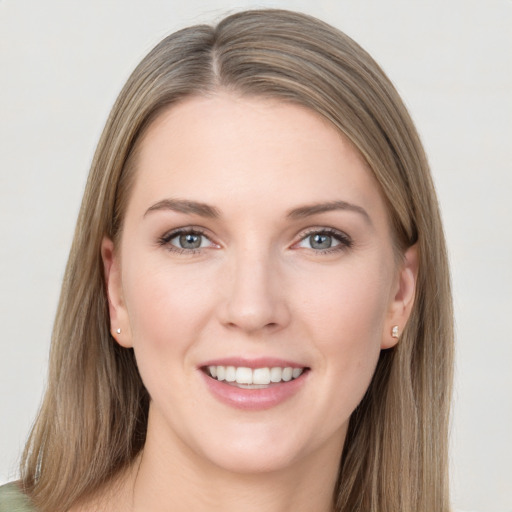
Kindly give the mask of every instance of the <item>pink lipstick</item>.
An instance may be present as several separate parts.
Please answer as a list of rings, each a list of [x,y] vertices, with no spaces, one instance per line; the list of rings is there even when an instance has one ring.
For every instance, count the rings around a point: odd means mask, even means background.
[[[262,410],[276,406],[285,401],[297,393],[306,382],[309,368],[295,362],[272,358],[247,359],[243,358],[225,358],[206,362],[201,368],[201,373],[206,385],[215,398],[225,404],[235,408],[247,410]]]

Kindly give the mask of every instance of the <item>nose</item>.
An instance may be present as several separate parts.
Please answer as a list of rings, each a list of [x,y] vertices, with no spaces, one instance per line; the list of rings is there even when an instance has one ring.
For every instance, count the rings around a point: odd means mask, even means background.
[[[231,261],[227,270],[225,282],[220,285],[224,288],[222,294],[224,298],[220,306],[219,317],[222,324],[232,329],[238,329],[248,334],[277,331],[289,324],[290,314],[286,293],[286,287],[276,260],[269,255],[261,254],[257,255],[235,257],[235,261]]]

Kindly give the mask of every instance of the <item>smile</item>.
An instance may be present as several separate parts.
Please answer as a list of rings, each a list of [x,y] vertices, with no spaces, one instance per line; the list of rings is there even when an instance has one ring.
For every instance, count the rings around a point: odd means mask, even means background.
[[[259,389],[264,388],[273,384],[278,384],[282,382],[288,382],[297,378],[305,371],[305,368],[279,367],[267,367],[255,368],[215,365],[206,366],[206,374],[220,382],[225,382],[244,389]]]
[[[275,407],[289,400],[303,388],[310,379],[311,367],[301,366],[294,362],[271,358],[262,358],[255,360],[234,357],[215,361],[211,361],[199,367],[203,380],[212,396],[224,404],[236,409],[257,411]]]

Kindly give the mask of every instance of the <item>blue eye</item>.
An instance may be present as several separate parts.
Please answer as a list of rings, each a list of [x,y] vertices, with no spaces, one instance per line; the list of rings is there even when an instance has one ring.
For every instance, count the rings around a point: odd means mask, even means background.
[[[204,234],[196,230],[190,229],[185,230],[179,230],[171,232],[163,236],[159,241],[160,245],[167,246],[171,251],[186,252],[192,252],[199,249],[210,247],[214,245]]]
[[[179,247],[183,249],[196,249],[201,247],[203,240],[203,236],[199,234],[193,233],[188,233],[186,234],[181,234],[177,236],[170,240],[170,242]]]
[[[307,239],[311,248],[316,249],[328,249],[341,243],[332,236],[324,233],[315,233],[317,234],[310,235]]]
[[[307,233],[300,241],[297,245],[297,247],[309,249],[320,252],[341,250],[348,248],[352,246],[352,240],[344,233],[329,229],[323,229]]]

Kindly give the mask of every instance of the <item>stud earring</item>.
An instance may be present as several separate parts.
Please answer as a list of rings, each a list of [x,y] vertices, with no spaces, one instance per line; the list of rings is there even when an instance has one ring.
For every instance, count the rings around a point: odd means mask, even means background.
[[[118,328],[116,331],[117,334],[121,334],[121,328]]]
[[[392,327],[391,334],[392,338],[397,339],[399,338],[399,327],[396,325]]]

